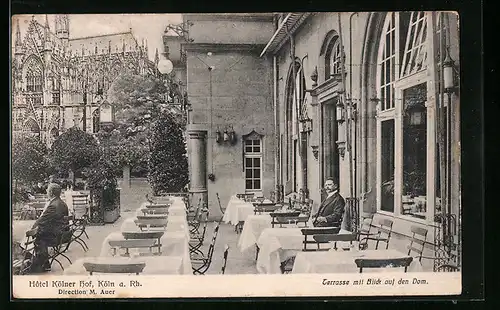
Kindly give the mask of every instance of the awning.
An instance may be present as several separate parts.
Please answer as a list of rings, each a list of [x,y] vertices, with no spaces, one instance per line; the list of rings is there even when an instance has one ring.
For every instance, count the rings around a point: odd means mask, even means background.
[[[268,53],[274,53],[278,51],[285,43],[288,39],[288,32],[293,35],[293,34],[303,23],[306,19],[312,13],[289,13],[283,20],[274,34],[260,55],[260,57]]]

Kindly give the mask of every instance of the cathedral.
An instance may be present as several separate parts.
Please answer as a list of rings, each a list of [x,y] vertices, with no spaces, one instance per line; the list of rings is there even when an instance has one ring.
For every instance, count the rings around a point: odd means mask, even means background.
[[[55,26],[52,30],[46,17],[44,26],[33,18],[30,22],[26,34],[22,38],[19,23],[16,25],[13,45],[12,62],[12,135],[27,134],[38,136],[50,146],[56,137],[67,129],[76,126],[89,133],[96,133],[99,129],[99,106],[106,101],[106,93],[114,78],[125,73],[144,75],[156,74],[158,59],[157,54],[154,61],[149,61],[147,44],[138,42],[131,29],[126,32],[76,38],[71,37],[69,24],[70,20],[68,15],[56,15]]]

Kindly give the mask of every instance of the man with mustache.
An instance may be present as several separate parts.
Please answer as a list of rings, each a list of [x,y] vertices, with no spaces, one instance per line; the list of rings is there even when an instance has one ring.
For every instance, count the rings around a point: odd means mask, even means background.
[[[316,227],[340,227],[342,223],[343,216],[345,207],[345,201],[343,197],[339,194],[338,189],[338,185],[336,181],[332,178],[328,178],[325,182],[324,188],[327,194],[327,196],[320,205],[317,213],[313,215],[313,225]]]

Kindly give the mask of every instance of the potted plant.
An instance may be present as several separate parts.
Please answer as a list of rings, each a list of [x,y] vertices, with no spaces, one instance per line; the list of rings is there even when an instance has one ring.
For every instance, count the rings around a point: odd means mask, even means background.
[[[115,171],[114,167],[109,160],[103,159],[107,157],[102,155],[99,160],[88,172],[87,184],[90,191],[91,198],[97,207],[98,205],[98,211],[104,223],[113,223],[120,217],[120,193],[117,180],[115,175]]]

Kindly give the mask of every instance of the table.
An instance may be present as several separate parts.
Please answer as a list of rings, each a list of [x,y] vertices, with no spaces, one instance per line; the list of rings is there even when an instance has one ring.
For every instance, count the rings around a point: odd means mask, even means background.
[[[366,250],[362,251],[354,250],[347,251],[339,250],[336,251],[332,249],[332,250],[324,252],[299,252],[296,256],[292,272],[297,274],[310,273],[359,273],[359,269],[356,265],[354,261],[357,258],[370,258],[377,259],[406,257],[408,253],[403,253],[393,249],[385,250]],[[403,271],[403,268],[364,268],[362,273],[369,272],[380,272]],[[422,266],[417,259],[414,259],[408,268],[406,272],[422,272],[423,270]]]
[[[191,274],[191,266],[187,272],[182,266],[183,260],[183,256],[152,256],[150,257],[96,257],[87,257],[76,260],[73,264],[64,270],[64,275],[87,275],[89,274],[85,269],[83,265],[86,262],[102,263],[109,264],[132,263],[145,263],[146,265],[142,273],[140,274],[159,275],[170,275]]]
[[[248,216],[254,214],[254,207],[252,203],[243,201],[235,196],[232,196],[229,201],[226,209],[224,213],[223,220],[226,223],[230,223],[233,225],[237,225],[241,222],[245,221]]]
[[[293,257],[295,254],[303,249],[303,245],[304,237],[301,231],[302,227],[295,228],[265,228],[258,239],[257,244],[260,249],[256,266],[258,273],[271,274],[276,274],[281,273],[280,267],[280,263],[288,258]],[[351,232],[344,230],[340,230],[339,234],[346,234]],[[312,223],[308,223],[308,227],[313,227]]]
[[[271,227],[271,216],[268,214],[252,214],[247,217],[244,224],[241,235],[238,241],[238,246],[241,252],[243,252],[255,245],[263,230]]]

